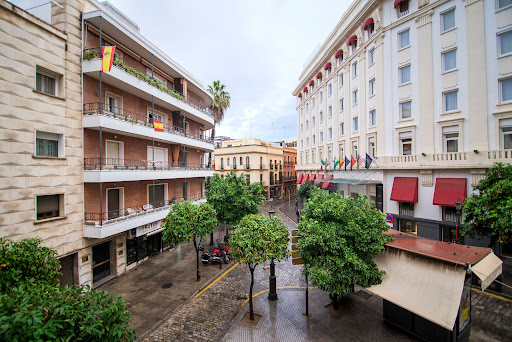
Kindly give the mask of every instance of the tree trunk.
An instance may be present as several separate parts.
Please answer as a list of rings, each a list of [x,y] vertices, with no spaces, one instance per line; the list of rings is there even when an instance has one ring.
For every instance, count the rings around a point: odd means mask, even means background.
[[[336,310],[338,309],[338,295],[334,294],[333,295],[333,309]]]
[[[215,124],[214,127],[212,129],[211,139],[213,144],[214,144],[215,132]],[[212,151],[211,153],[210,151],[209,156],[208,166],[212,166]],[[215,149],[215,144],[214,147]]]
[[[193,240],[195,250],[196,252],[196,271],[197,269],[196,277],[196,281],[200,282],[200,278],[199,261],[199,247],[196,241],[196,240],[195,236]]]
[[[250,291],[249,297],[250,315],[250,320],[254,320],[253,303],[253,293],[254,275],[254,270],[256,266],[252,267],[249,265],[250,270],[251,274],[251,278]]]

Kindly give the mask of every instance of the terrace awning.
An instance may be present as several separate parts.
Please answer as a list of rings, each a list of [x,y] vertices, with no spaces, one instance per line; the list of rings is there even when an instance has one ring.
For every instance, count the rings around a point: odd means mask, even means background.
[[[304,174],[299,174],[296,184],[302,184],[304,176]]]
[[[416,203],[418,202],[418,177],[395,177],[391,194],[390,200],[401,202]]]
[[[347,44],[349,44],[349,46],[352,42],[357,41],[357,37],[358,36],[354,35],[352,36],[348,39]]]
[[[373,18],[368,18],[364,23],[363,25],[363,29],[366,30],[366,27],[371,24],[375,22],[374,21]]]
[[[458,201],[463,202],[465,197],[467,197],[467,178],[437,178],[436,181],[433,202],[434,205],[447,206],[451,207],[455,207],[455,202]]]

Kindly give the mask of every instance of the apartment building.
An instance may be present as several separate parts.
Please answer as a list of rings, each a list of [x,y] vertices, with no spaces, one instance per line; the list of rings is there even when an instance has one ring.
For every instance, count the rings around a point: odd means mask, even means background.
[[[140,34],[137,25],[108,2],[90,3],[96,5],[82,14],[83,55],[82,62],[83,95],[82,118],[84,154],[83,170],[84,208],[84,236],[92,247],[92,279],[95,284],[123,272],[148,257],[162,251],[161,223],[167,214],[171,205],[180,199],[191,200],[205,200],[205,178],[213,175],[213,170],[205,165],[205,154],[214,150],[213,143],[206,133],[213,127],[214,121],[210,107],[214,101],[200,81],[176,63]],[[101,46],[115,46],[113,65],[109,72],[102,72]]]
[[[297,99],[298,157],[297,171],[312,178],[327,173],[337,192],[355,197],[361,193],[375,201],[378,208],[394,217],[393,226],[401,231],[442,241],[455,241],[457,217],[455,202],[460,201],[473,192],[472,185],[482,179],[487,169],[495,162],[511,162],[512,154],[512,5],[509,1],[455,0],[441,1],[419,0],[355,0],[317,51],[305,64],[293,94]],[[345,165],[322,171],[322,160],[336,161],[360,157],[365,161],[367,155],[374,160],[367,170],[364,163],[345,169]],[[498,246],[498,253],[512,258],[512,246]],[[473,241],[466,239],[465,243],[487,244],[489,240]]]
[[[24,9],[0,0],[0,11],[6,34],[1,37],[6,60],[2,67],[2,136],[0,235],[14,239],[41,237],[45,246],[56,248],[62,265],[62,284],[86,284],[97,286],[162,250],[161,224],[171,205],[182,199],[205,200],[204,178],[213,175],[213,169],[206,166],[205,156],[215,148],[207,134],[215,122],[209,107],[214,102],[200,81],[176,63],[140,34],[138,26],[108,2],[63,0],[56,2],[36,1],[20,2]],[[110,71],[102,72],[101,48],[105,46],[115,46],[115,57]]]
[[[215,150],[215,172],[222,176],[232,171],[239,175],[243,173],[249,176],[251,183],[256,182],[261,182],[265,190],[266,198],[281,197],[286,195],[284,184],[291,182],[285,178],[286,174],[283,169],[284,161],[283,146],[273,146],[273,144],[256,139],[239,139],[237,140],[228,140],[222,142],[222,147]],[[287,168],[289,177],[292,177],[291,169],[288,165]],[[294,152],[288,151],[286,157],[291,157]]]
[[[297,194],[297,189],[296,185],[297,177],[295,167],[297,160],[297,150],[294,148],[283,146],[283,191],[283,195],[287,197]]]

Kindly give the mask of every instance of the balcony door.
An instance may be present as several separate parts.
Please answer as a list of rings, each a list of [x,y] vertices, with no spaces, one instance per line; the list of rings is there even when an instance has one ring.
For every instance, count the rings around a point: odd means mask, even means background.
[[[168,157],[168,150],[165,148],[154,147],[154,154],[153,152],[153,148],[152,146],[148,146],[147,153],[147,160],[150,161],[150,166],[154,166],[153,165],[157,168],[162,168],[166,166],[167,165]]]
[[[111,189],[107,189],[107,219],[113,219],[122,216],[123,202],[123,188],[113,188]]]
[[[106,143],[106,162],[105,164],[107,168],[114,168],[124,164],[123,157],[124,159],[124,153],[123,144],[120,142],[107,140]]]
[[[161,207],[165,205],[166,195],[166,191],[165,184],[157,184],[153,185],[148,185],[148,200],[150,204],[154,207]]]

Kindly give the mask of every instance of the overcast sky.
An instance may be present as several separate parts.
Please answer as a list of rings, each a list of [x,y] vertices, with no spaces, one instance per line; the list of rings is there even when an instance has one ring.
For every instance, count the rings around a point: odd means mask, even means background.
[[[269,141],[297,137],[295,100],[291,93],[296,86],[304,64],[315,48],[325,40],[352,0],[201,0],[172,1],[166,0],[110,0],[110,2],[138,24],[143,35],[202,82],[206,89],[216,79],[225,84],[231,96],[231,107],[226,111],[224,119],[217,127],[216,136],[223,135],[233,138],[248,138],[251,130],[251,137]],[[251,110],[252,121],[248,119]]]

